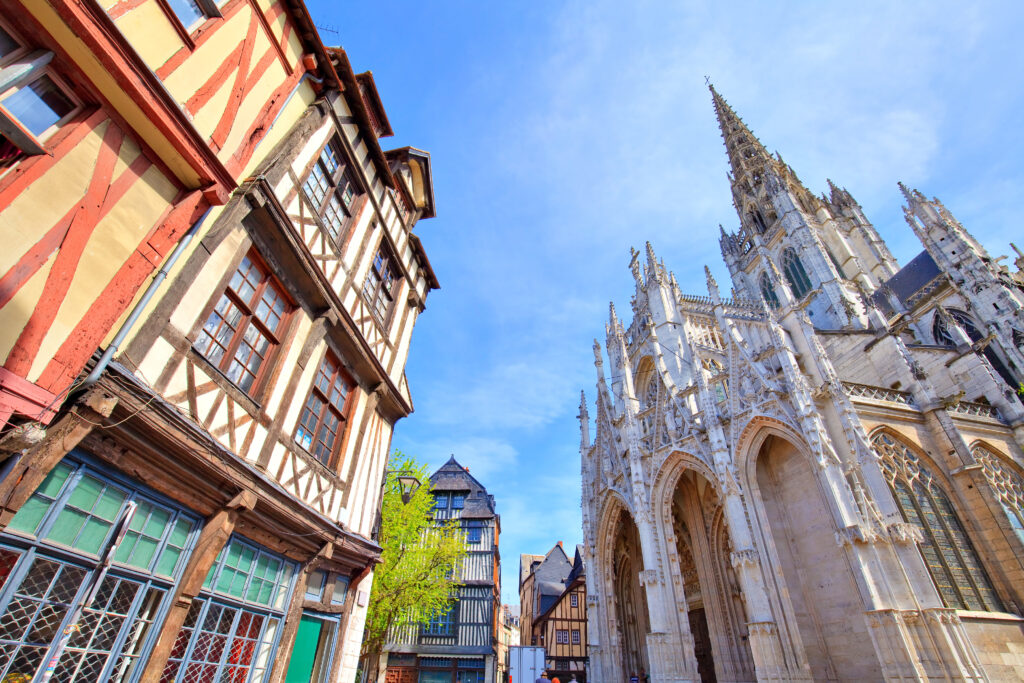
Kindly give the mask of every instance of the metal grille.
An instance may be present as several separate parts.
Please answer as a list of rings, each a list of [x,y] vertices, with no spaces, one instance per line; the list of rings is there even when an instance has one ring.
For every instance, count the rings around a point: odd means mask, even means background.
[[[87,574],[84,568],[36,557],[0,617],[0,680],[17,680],[17,674],[25,675],[28,681],[35,674],[51,643],[60,634],[62,622]]]

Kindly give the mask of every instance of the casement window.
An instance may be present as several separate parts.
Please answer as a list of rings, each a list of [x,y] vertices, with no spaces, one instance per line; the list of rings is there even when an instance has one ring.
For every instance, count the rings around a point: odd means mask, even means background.
[[[51,646],[61,637],[74,604],[79,603],[100,570],[99,556],[114,532],[114,524],[128,503],[133,502],[138,506],[96,596],[79,621],[83,628],[72,635],[55,671],[54,680],[109,681],[136,680],[143,657],[157,635],[155,626],[198,534],[199,520],[173,504],[143,492],[127,482],[66,458],[56,466],[8,524],[0,554],[0,680],[27,680],[43,663]]]
[[[308,397],[302,411],[295,435],[295,441],[326,465],[330,465],[335,454],[340,447],[346,422],[346,401],[354,384],[337,361],[329,352],[320,364]]]
[[[209,18],[222,16],[219,7],[224,4],[226,0],[166,0],[167,7],[185,30],[189,32],[196,28],[204,21]]]
[[[196,350],[219,369],[245,392],[251,394],[261,373],[269,365],[268,361],[279,345],[292,307],[281,285],[270,273],[254,252],[249,252],[243,259],[204,325],[195,344]]]
[[[466,497],[464,493],[453,493],[451,499],[451,508],[460,510],[464,508],[465,501],[465,497]]]
[[[332,138],[322,151],[303,185],[306,194],[322,224],[337,244],[340,240],[353,214],[353,208],[358,191],[337,141]]]
[[[294,562],[233,536],[217,557],[204,583],[202,592],[192,602],[181,629],[177,635],[161,679],[167,681],[237,681],[262,682],[267,678],[277,645],[297,566]]]
[[[579,606],[578,605],[578,595],[576,594],[571,594],[570,597],[570,606],[574,608]]]
[[[577,645],[581,643],[581,634],[579,630],[572,630],[572,644]]]
[[[24,156],[47,153],[43,144],[62,126],[69,122],[81,109],[81,104],[50,66],[54,53],[44,50],[33,50],[4,24],[0,24],[0,169],[9,166]]]
[[[434,495],[434,509],[439,510],[444,510],[448,508],[450,498],[447,493],[439,493]]]
[[[379,323],[383,325],[387,323],[394,300],[395,291],[397,287],[397,270],[394,263],[394,257],[388,249],[382,244],[375,256],[372,263],[363,288],[363,295],[373,314]]]
[[[922,538],[919,548],[932,579],[944,603],[951,608],[986,611],[1000,611],[1001,604],[977,553],[944,490],[915,450],[898,438],[883,432],[872,437],[872,446],[880,458],[880,463],[887,482],[904,519],[919,528]]]
[[[482,538],[482,533],[484,522],[475,520],[466,521],[466,542],[469,544],[479,544]]]
[[[429,620],[422,628],[423,635],[444,636],[449,636],[454,634],[454,605],[448,609],[432,614]]]
[[[556,630],[556,644],[569,644],[569,630]]]

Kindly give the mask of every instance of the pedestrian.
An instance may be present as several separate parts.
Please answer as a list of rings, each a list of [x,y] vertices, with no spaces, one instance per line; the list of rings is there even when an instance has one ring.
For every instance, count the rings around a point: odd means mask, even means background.
[[[641,668],[640,679],[640,683],[650,683],[650,678],[648,674],[646,673],[645,669]]]
[[[629,680],[629,683],[640,683],[640,679],[635,672],[631,672]]]
[[[575,673],[574,672],[571,676],[570,682],[575,682],[577,681],[577,677]]]
[[[551,683],[560,683],[560,682],[556,675],[552,674],[551,677]]]
[[[550,683],[547,672],[543,670],[540,675],[541,676],[536,679],[535,683]]]

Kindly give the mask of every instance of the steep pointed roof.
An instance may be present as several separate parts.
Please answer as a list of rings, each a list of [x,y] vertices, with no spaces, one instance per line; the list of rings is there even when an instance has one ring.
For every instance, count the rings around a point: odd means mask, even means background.
[[[734,178],[738,179],[746,173],[757,168],[762,169],[773,166],[773,158],[758,139],[713,86],[709,84],[715,110],[722,136],[726,146]]]
[[[485,519],[495,516],[495,504],[494,497],[488,494],[486,488],[460,464],[451,456],[447,462],[430,476],[431,490],[438,492],[466,492],[465,506],[461,514],[462,518],[470,518]]]

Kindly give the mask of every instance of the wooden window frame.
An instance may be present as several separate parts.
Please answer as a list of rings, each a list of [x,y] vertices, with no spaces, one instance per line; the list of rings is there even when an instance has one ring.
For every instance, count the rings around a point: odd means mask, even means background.
[[[352,402],[352,395],[357,385],[336,355],[328,351],[324,356],[318,366],[305,401],[302,406],[293,436],[294,442],[329,469],[336,469],[349,424]],[[338,427],[329,453],[322,455],[317,453],[317,445],[321,443],[320,438],[325,425],[325,420],[328,414],[334,414],[338,420]],[[300,439],[300,432],[307,431],[302,420],[309,409],[309,403],[312,397],[319,398],[321,405],[310,438],[310,447],[306,447]],[[321,375],[325,376],[329,383],[329,390],[332,394],[336,382],[340,380],[345,388],[341,407],[337,406],[319,385]],[[331,368],[330,374],[324,373],[325,367]]]
[[[266,380],[276,363],[277,356],[288,334],[292,317],[297,308],[286,289],[256,249],[249,248],[228,276],[223,286],[207,307],[193,345],[194,350],[229,382],[250,399],[257,400],[262,393]],[[249,387],[245,389],[239,381],[233,380],[228,373],[250,325],[254,325],[269,341],[270,345]],[[226,345],[222,357],[215,362],[208,353],[217,338],[205,330],[215,313],[224,320],[217,308],[224,297],[243,314]],[[276,285],[276,289],[286,306],[275,331],[270,331],[264,322],[254,314],[271,282]],[[263,277],[248,302],[242,302],[240,295],[232,289],[231,282],[247,258],[263,273]],[[203,350],[204,335],[212,341]]]
[[[573,629],[571,632],[571,645],[581,645],[581,631],[578,629]]]
[[[224,15],[224,7],[232,0],[195,0],[203,16],[186,26],[181,18],[171,5],[169,0],[156,0],[156,4],[166,16],[172,27],[182,40],[190,51],[196,48],[195,37],[212,21],[222,19]]]
[[[362,295],[374,319],[381,327],[386,328],[390,323],[395,308],[396,294],[401,278],[401,270],[398,265],[394,252],[384,239],[374,254],[362,288]],[[387,297],[388,302],[386,309],[383,313],[378,310],[378,303],[382,297]],[[383,272],[390,273],[390,278],[386,280],[383,276]],[[390,288],[385,288],[385,282],[391,282]]]
[[[48,78],[71,105],[71,109],[43,131],[36,133],[31,132],[17,116],[0,103],[0,135],[12,145],[21,151],[21,155],[14,155],[5,162],[0,162],[0,169],[11,166],[23,157],[47,154],[46,144],[58,130],[76,118],[85,108],[84,103],[74,90],[53,68],[54,52],[44,48],[32,49],[29,42],[7,22],[0,21],[0,27],[18,46],[9,54],[0,59],[0,101],[44,78]]]
[[[578,595],[574,593],[570,595],[570,606],[574,608],[578,607]]]
[[[302,191],[318,218],[321,226],[337,245],[341,246],[352,226],[361,196],[365,194],[351,169],[354,166],[347,157],[336,133],[332,134],[319,152],[310,166],[302,183]],[[340,226],[336,226],[326,216],[328,210],[332,205],[332,198],[336,201],[345,217]],[[323,197],[319,200],[310,188],[310,184],[318,170],[326,185],[323,189]],[[333,171],[329,167],[324,157],[329,150],[337,162]],[[351,190],[351,199],[346,203],[347,190]]]

